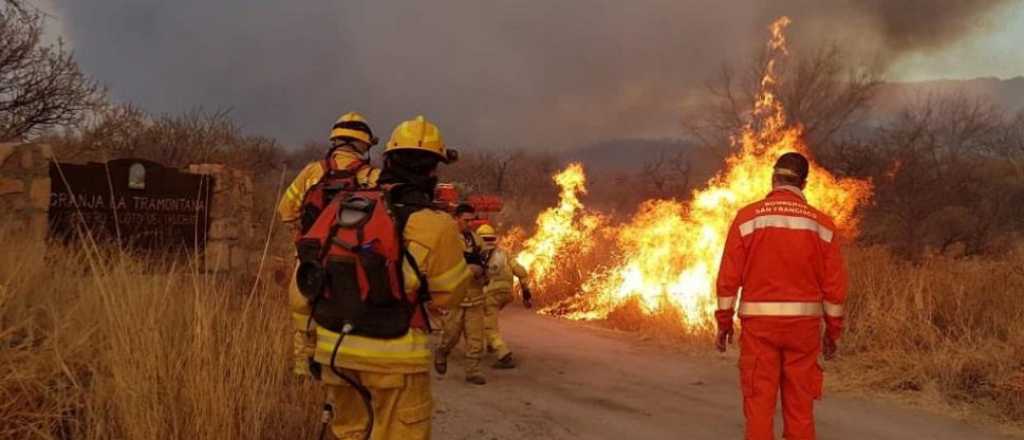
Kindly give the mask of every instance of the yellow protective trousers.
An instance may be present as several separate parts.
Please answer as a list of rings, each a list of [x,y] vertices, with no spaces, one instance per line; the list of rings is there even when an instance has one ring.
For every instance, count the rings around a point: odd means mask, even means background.
[[[465,350],[466,356],[465,373],[467,377],[483,374],[480,366],[484,351],[484,304],[480,303],[475,305],[454,307],[445,319],[442,338],[439,351],[446,354],[451,352],[464,333],[466,339],[466,345]]]
[[[409,374],[395,373],[391,374],[339,369],[339,371],[358,381],[370,391],[374,417],[371,440],[429,440],[431,435],[432,400],[430,386],[430,374],[425,372]],[[334,410],[334,418],[331,426],[333,434],[340,440],[363,440],[367,426],[368,416],[362,398],[356,389],[344,382],[326,385]]]
[[[511,353],[500,334],[498,319],[498,314],[512,299],[511,291],[500,290],[487,292],[484,308],[484,336],[487,347],[494,350],[498,359],[500,359]]]

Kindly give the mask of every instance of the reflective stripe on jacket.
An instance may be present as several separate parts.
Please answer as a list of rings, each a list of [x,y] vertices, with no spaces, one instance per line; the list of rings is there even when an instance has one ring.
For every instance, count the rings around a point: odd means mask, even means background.
[[[825,316],[836,338],[841,327],[844,303],[847,295],[847,274],[835,225],[830,217],[807,204],[802,192],[797,187],[782,186],[776,188],[764,199],[740,209],[729,230],[717,280],[717,292],[720,311],[735,308],[738,294],[742,287],[741,316]]]
[[[319,181],[325,173],[324,162],[318,161],[308,164],[297,176],[286,190],[278,206],[278,213],[282,222],[290,222],[298,219],[303,200],[307,191]],[[363,187],[374,187],[381,171],[373,167],[356,152],[343,148],[338,148],[332,155],[335,167],[340,170],[352,170],[355,174],[357,183]]]

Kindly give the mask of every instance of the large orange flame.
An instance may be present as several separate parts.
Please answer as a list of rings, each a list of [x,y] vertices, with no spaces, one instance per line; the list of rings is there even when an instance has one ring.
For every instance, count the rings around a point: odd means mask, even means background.
[[[788,124],[782,104],[775,95],[778,82],[776,63],[788,54],[784,31],[791,21],[783,16],[771,25],[771,37],[767,45],[768,59],[749,123],[733,138],[734,154],[726,160],[726,168],[710,180],[703,189],[695,190],[688,202],[672,200],[651,200],[644,203],[634,217],[624,224],[607,226],[600,215],[586,214],[578,196],[583,193],[585,179],[581,165],[574,164],[554,178],[562,187],[561,204],[538,217],[536,234],[524,242],[517,261],[533,273],[534,282],[543,288],[552,277],[559,253],[566,243],[585,241],[598,229],[613,237],[614,250],[603,265],[592,269],[574,297],[548,311],[574,319],[601,319],[630,300],[636,300],[645,314],[667,311],[677,312],[684,327],[696,331],[710,328],[714,302],[714,284],[728,227],[738,209],[764,197],[769,189],[774,161],[783,153],[796,151],[811,156],[802,139],[803,128],[798,124]],[[810,203],[833,217],[840,228],[848,234],[856,233],[857,223],[856,210],[871,196],[871,185],[865,181],[837,178],[812,161],[811,174],[805,193]]]
[[[536,280],[544,280],[556,263],[556,259],[563,250],[569,247],[589,246],[591,235],[603,222],[600,215],[585,212],[579,196],[586,193],[585,176],[582,165],[575,162],[552,178],[561,189],[559,205],[543,212],[536,220],[536,234],[524,242],[522,251],[518,254],[517,261],[522,265],[529,268],[532,277]]]

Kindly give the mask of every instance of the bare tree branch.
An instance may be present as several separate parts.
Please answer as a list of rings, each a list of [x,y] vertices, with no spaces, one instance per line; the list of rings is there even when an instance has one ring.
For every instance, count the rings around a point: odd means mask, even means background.
[[[22,138],[54,127],[71,125],[80,122],[86,113],[97,108],[103,101],[103,93],[97,83],[84,75],[70,52],[66,51],[61,41],[54,46],[43,46],[41,41],[42,29],[42,17],[39,12],[28,12],[19,2],[7,0],[7,5],[0,13],[0,141]]]
[[[865,111],[881,83],[878,75],[873,72],[851,68],[845,64],[842,51],[836,45],[828,45],[792,62],[776,66],[781,85],[777,95],[786,110],[788,121],[803,125],[805,140],[816,155],[831,158],[831,149],[842,143],[844,131],[853,125]],[[739,77],[730,67],[723,67],[718,77],[706,85],[708,102],[691,112],[683,123],[686,134],[697,140],[700,145],[724,158],[731,147],[730,140],[749,120],[755,95],[768,60],[762,55],[754,58]]]

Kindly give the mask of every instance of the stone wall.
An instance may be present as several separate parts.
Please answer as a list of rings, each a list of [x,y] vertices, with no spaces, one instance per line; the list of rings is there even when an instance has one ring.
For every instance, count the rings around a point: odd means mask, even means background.
[[[43,243],[47,233],[47,217],[50,195],[49,161],[52,157],[52,148],[45,144],[19,144],[8,143],[0,145],[0,214],[5,224],[5,233],[26,233],[38,239],[38,243]]]
[[[254,206],[253,179],[251,174],[219,164],[193,164],[185,170],[191,173],[210,175],[215,179],[210,214],[210,225],[204,263],[208,272],[231,272],[241,274],[253,274],[262,248],[259,245],[261,237],[257,233],[253,213]]]

